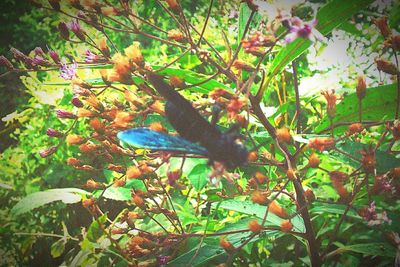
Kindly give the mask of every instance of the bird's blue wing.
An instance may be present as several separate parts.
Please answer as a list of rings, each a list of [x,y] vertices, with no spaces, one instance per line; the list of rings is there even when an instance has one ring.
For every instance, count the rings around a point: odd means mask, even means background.
[[[117,137],[124,142],[134,147],[148,149],[156,151],[165,151],[178,152],[190,154],[208,155],[208,151],[203,147],[189,141],[181,137],[173,136],[160,132],[155,131],[145,128],[135,128],[127,130],[118,133]]]

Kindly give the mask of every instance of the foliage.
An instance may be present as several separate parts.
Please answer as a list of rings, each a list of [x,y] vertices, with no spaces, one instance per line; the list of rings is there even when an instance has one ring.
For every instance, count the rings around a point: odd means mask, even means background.
[[[16,110],[3,118],[6,133],[18,142],[3,151],[0,160],[2,212],[2,265],[193,266],[230,266],[255,265],[260,266],[391,265],[400,249],[398,201],[400,190],[399,140],[400,136],[399,108],[400,98],[398,55],[400,40],[398,33],[398,6],[394,4],[360,0],[299,2],[284,6],[282,2],[250,1],[66,1],[33,1],[36,10],[30,15],[21,16],[20,21],[30,21],[34,27],[21,37],[34,35],[38,47],[22,44],[0,59],[4,79],[18,73],[25,89],[23,97],[19,95]],[[241,138],[249,152],[247,164],[229,170],[224,161],[218,162],[202,157],[129,146],[117,138],[117,133],[130,128],[145,127],[170,134],[176,131],[166,117],[165,96],[149,78],[157,72],[206,118],[219,116],[218,129],[225,133],[233,124],[240,125]],[[20,33],[20,25],[6,27]],[[55,14],[44,20],[42,14]],[[332,59],[332,46],[338,58]],[[347,46],[334,46],[345,41]],[[216,115],[214,106],[222,110]]]

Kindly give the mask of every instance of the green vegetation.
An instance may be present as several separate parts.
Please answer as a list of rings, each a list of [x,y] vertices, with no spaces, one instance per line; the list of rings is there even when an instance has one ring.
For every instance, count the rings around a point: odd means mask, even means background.
[[[1,233],[0,266],[358,266],[393,266],[400,249],[399,201],[400,191],[400,88],[399,84],[400,6],[389,1],[294,1],[290,3],[259,1],[181,1],[175,0],[153,1],[36,0],[28,2],[6,1],[2,2],[2,40],[0,68],[2,118],[0,169]],[[165,97],[150,78],[150,73],[157,73],[186,99],[209,121],[218,116],[217,128],[224,133],[237,124],[240,134],[235,142],[243,142],[249,152],[247,163],[230,169],[222,162],[212,161],[210,148],[200,142],[210,152],[208,156],[169,152],[130,146],[118,139],[117,134],[126,129],[144,127],[175,136],[176,130],[166,116]]]

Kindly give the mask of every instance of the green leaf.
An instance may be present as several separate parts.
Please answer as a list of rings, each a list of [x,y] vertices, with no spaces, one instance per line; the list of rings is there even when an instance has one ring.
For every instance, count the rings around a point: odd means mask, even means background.
[[[187,262],[191,262],[191,266],[205,266],[206,263],[212,260],[213,262],[218,261],[222,261],[226,256],[227,258],[227,253],[223,250],[219,244],[220,237],[208,237],[203,240],[201,248],[199,250],[200,239],[196,240],[192,240],[193,244],[197,244],[191,249],[185,253],[183,253],[178,257],[172,261],[168,263],[168,266],[186,266]],[[226,225],[226,226],[217,232],[225,232],[246,229],[249,222],[255,218],[245,218],[235,223]],[[248,231],[228,235],[228,240],[236,247],[240,245],[250,234]],[[265,235],[271,237],[277,233],[277,231],[265,231],[262,233],[252,238],[252,240],[248,243],[252,243],[260,239],[265,237]]]
[[[367,89],[366,95],[362,101],[362,116],[363,120],[372,120],[393,119],[395,115],[397,92],[397,84],[390,84]],[[359,122],[358,98],[355,92],[346,96],[336,107],[336,114],[333,120],[333,124],[344,122]],[[330,126],[330,122],[328,116],[326,115],[315,129],[317,133],[324,130]],[[335,128],[334,133],[338,134],[342,133],[348,128],[345,126]]]
[[[241,212],[239,213],[255,216],[261,219],[263,218],[267,207],[248,201],[231,200],[228,200],[221,202],[220,207],[221,208],[234,211]],[[291,221],[294,227],[294,230],[298,232],[305,232],[305,227],[303,221],[299,216],[295,216]],[[283,219],[274,214],[269,211],[267,218],[267,222],[275,226],[280,226],[283,220]]]
[[[57,257],[61,256],[65,249],[65,240],[63,239],[59,239],[58,241],[54,242],[51,246],[51,255],[53,258],[57,258]]]
[[[376,164],[376,168],[378,173],[383,173],[388,171],[396,167],[400,166],[400,159],[395,157],[394,155],[381,150],[377,149],[375,153]],[[351,155],[355,158],[361,161],[362,157],[360,152],[371,147],[366,144],[359,143],[345,140],[347,141],[337,143],[336,147],[343,151],[345,151]],[[346,163],[354,168],[358,168],[361,164],[360,162],[347,156],[340,153],[335,152],[331,154],[331,155],[340,161]]]
[[[204,187],[208,182],[208,175],[206,175],[210,172],[210,168],[208,164],[199,164],[195,166],[188,175],[188,178],[193,186],[197,191],[199,191],[204,188]]]
[[[316,28],[321,34],[326,35],[357,12],[374,1],[370,0],[350,0],[346,1],[338,0],[333,0],[328,3],[318,11],[317,16],[318,24]],[[306,50],[312,43],[309,39],[299,38],[294,41],[286,45],[278,54],[274,59],[269,69],[268,78],[268,83],[274,76],[282,71],[285,66],[296,58]]]
[[[166,68],[160,72],[160,74],[167,75],[173,75],[178,77],[182,79],[186,82],[190,84],[196,84],[202,82],[208,78],[208,76],[192,71],[188,70],[173,68]],[[227,90],[231,90],[229,87],[224,84],[219,82],[214,79],[212,79],[208,81],[199,85],[199,86],[189,88],[188,90],[206,94],[213,90],[217,87],[222,88]],[[156,70],[162,68],[162,66],[154,66],[152,67]]]
[[[336,255],[337,254],[341,254],[349,251],[363,254],[364,255],[378,256],[389,257],[393,257],[393,259],[396,255],[396,250],[391,246],[385,243],[367,243],[365,244],[359,244],[341,247],[334,251],[332,254]]]
[[[310,213],[315,214],[324,214],[328,213],[333,214],[343,215],[346,209],[346,205],[336,204],[326,204],[315,202],[313,207],[310,211]],[[348,217],[356,218],[357,219],[361,219],[361,217],[352,209],[350,209],[347,214]]]
[[[251,13],[251,11],[246,3],[242,2],[240,6],[238,22],[238,41],[237,39],[238,44],[239,44],[243,36],[245,28],[246,25]]]
[[[11,213],[16,216],[42,206],[49,203],[57,201],[61,201],[66,204],[70,204],[75,203],[81,201],[81,195],[86,195],[91,193],[77,188],[62,188],[60,189],[52,189],[45,191],[38,192],[31,194],[27,196],[21,200],[12,208]]]
[[[122,187],[118,187],[112,186],[106,189],[106,190],[103,195],[106,198],[115,200],[120,201],[127,201],[131,199],[131,194],[132,188],[137,189],[139,189],[146,192],[146,188],[142,180],[132,179],[128,180],[126,184]],[[96,192],[96,195],[101,193],[103,191],[98,191],[100,192]]]
[[[86,238],[91,242],[97,242],[98,239],[103,235],[104,235],[104,232],[100,225],[101,223],[102,225],[106,222],[107,218],[107,214],[103,214],[105,215],[100,216],[97,220],[93,221],[91,225],[89,227]]]

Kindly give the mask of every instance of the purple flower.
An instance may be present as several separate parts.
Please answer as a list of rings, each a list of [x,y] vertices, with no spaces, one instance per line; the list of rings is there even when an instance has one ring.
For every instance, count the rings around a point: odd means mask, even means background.
[[[61,119],[75,119],[76,117],[76,115],[68,111],[62,110],[58,109],[60,110],[56,110],[57,117]]]
[[[44,54],[44,52],[41,47],[36,47],[34,50],[35,55],[38,56],[43,56]]]
[[[60,59],[58,53],[56,51],[48,49],[49,51],[49,55],[56,64],[59,64],[60,63]]]
[[[27,56],[23,53],[17,49],[13,47],[10,50],[10,51],[13,55],[13,57],[17,60],[22,61],[26,60],[24,59],[27,58]]]
[[[80,95],[83,96],[89,96],[91,95],[91,91],[87,89],[81,87],[77,85],[74,85],[72,90],[74,94]]]
[[[85,54],[85,62],[88,63],[93,63],[97,61],[99,57],[97,57],[99,56],[95,54],[88,49]]]
[[[78,20],[76,19],[74,20],[73,20],[68,24],[68,28],[73,32],[74,32],[77,37],[83,41],[85,38],[84,32],[80,25]]]
[[[285,38],[285,43],[289,43],[293,41],[297,38],[299,37],[308,39],[314,42],[315,40],[324,41],[325,37],[314,27],[317,25],[317,20],[315,19],[309,22],[305,22],[300,19],[301,18],[295,17],[293,17],[286,21],[286,22],[290,32]]]
[[[9,70],[13,70],[14,68],[12,64],[5,56],[1,55],[0,58],[0,66],[4,66],[5,67]]]
[[[60,22],[58,26],[58,29],[62,38],[66,40],[69,40],[69,30],[67,24],[64,22]]]
[[[63,136],[63,132],[62,134],[61,132],[57,130],[52,128],[48,128],[46,132],[46,134],[50,137],[61,137]]]
[[[166,256],[160,255],[162,256],[158,256],[158,262],[160,265],[164,265],[167,264],[168,260],[168,256]]]
[[[81,100],[77,97],[73,97],[71,101],[72,104],[76,107],[80,108],[84,106],[84,105]]]
[[[377,213],[376,210],[376,206],[374,200],[368,207],[364,209],[362,213],[362,217],[367,221],[367,225],[370,226],[379,225],[385,223],[391,224],[392,221],[387,217],[387,215],[386,211],[384,211],[381,213]]]
[[[61,63],[60,70],[60,77],[66,80],[71,80],[75,78],[76,78],[77,65],[76,62],[74,62],[70,64],[65,63]]]
[[[42,158],[45,158],[51,155],[57,151],[57,147],[55,146],[48,148],[41,151],[39,153]]]
[[[37,55],[32,59],[32,63],[35,65],[43,66],[47,66],[51,65],[49,61],[43,57],[39,55]]]

